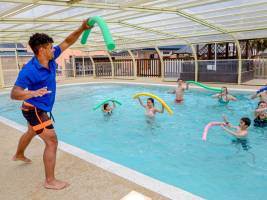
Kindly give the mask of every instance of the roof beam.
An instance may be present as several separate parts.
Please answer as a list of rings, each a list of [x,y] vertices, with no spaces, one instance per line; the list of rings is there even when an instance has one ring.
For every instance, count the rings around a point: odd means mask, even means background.
[[[152,2],[155,0],[135,0],[135,1],[124,3],[122,3],[121,8],[127,8],[128,7],[140,5],[146,3]]]

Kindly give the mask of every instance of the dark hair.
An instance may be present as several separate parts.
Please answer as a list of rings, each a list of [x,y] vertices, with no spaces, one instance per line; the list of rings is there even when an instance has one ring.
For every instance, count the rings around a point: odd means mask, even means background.
[[[154,106],[154,99],[153,98],[149,98],[146,100],[150,100]]]
[[[227,95],[228,93],[228,88],[224,86],[223,85],[222,89],[225,89],[226,93]],[[223,90],[220,92],[223,93]]]
[[[104,110],[106,110],[106,109],[109,104],[107,103],[106,102],[103,106]]]
[[[35,34],[31,36],[28,43],[35,55],[39,54],[38,53],[39,48],[50,43],[53,43],[54,42],[52,38],[46,34],[42,33],[35,33]]]
[[[181,80],[182,81],[183,81],[180,77],[179,79],[178,77],[177,82]]]
[[[244,125],[247,125],[249,127],[251,123],[251,120],[249,119],[250,118],[244,117],[240,119],[246,124]]]
[[[263,103],[267,104],[265,101],[260,101],[258,104],[258,108],[260,104]]]

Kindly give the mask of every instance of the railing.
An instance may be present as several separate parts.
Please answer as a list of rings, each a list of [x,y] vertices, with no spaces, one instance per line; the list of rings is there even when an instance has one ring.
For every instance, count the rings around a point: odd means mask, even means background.
[[[198,60],[198,81],[209,82],[222,82],[237,83],[238,77],[238,69],[239,63],[237,59],[231,59],[233,60],[227,59],[229,60]],[[164,62],[164,72],[165,78],[170,78],[175,79],[180,78],[186,80],[195,80],[195,61],[186,61],[175,59],[165,59]],[[253,79],[253,64],[252,60],[242,60],[242,73],[241,78],[242,82]]]
[[[182,60],[174,59],[165,59],[164,62],[164,76],[167,77],[179,77],[181,72],[182,72]]]
[[[238,69],[239,63],[237,59],[231,59],[225,60],[198,60],[198,81],[209,82],[222,82],[237,83],[238,77]],[[164,68],[163,72],[166,79],[174,79],[181,78],[185,80],[195,80],[195,61],[193,60],[168,59],[164,59]],[[255,60],[243,59],[242,62],[242,70],[241,80],[242,82],[253,79],[254,77],[261,78],[265,78],[267,72],[266,63],[267,65],[267,60]],[[137,59],[137,77],[160,77],[161,73],[161,67],[159,59]],[[125,78],[130,77],[134,77],[134,65],[132,60],[128,59],[118,60],[113,61],[114,71],[114,77],[120,77]],[[96,77],[112,77],[112,70],[110,62],[102,62],[100,63],[96,63]]]
[[[13,86],[15,82],[18,75],[19,70],[23,67],[22,66],[29,61],[31,57],[29,56],[19,56],[13,55],[9,56],[0,56],[0,73],[2,69],[2,74],[0,74],[0,87],[1,87],[1,83],[3,87],[9,87]]]
[[[112,67],[110,62],[96,62],[95,65],[95,71],[96,77],[111,77],[112,75]]]
[[[123,60],[117,60],[113,61],[114,69],[114,76],[117,77],[133,77],[134,75],[134,67],[133,60],[129,59],[125,59]]]
[[[70,77],[88,77],[93,75],[95,70],[95,77],[107,77],[111,78],[113,74],[114,77],[127,78],[134,78],[136,72],[137,77],[161,77],[161,63],[159,59],[136,59],[136,69],[134,69],[134,61],[130,59],[117,60],[113,60],[113,70],[110,61],[99,62],[95,61],[95,69],[93,67],[93,63],[87,59],[81,60],[69,60],[65,62],[65,67],[64,71],[60,66],[57,70],[57,78],[58,80]],[[238,71],[239,61],[236,59],[229,59],[225,60],[198,60],[198,75],[197,77],[198,81],[209,82],[220,82],[237,83],[238,77]],[[163,73],[164,78],[175,80],[178,78],[185,80],[195,80],[195,60],[164,59]],[[31,57],[20,58],[16,60],[16,56],[0,56],[0,69],[2,69],[2,74],[0,70],[0,86],[8,87],[13,85],[17,77],[19,70]],[[241,82],[250,80],[254,78],[260,78],[267,79],[267,59],[242,59]]]
[[[161,64],[159,59],[137,59],[137,76],[142,77],[160,77],[161,75]]]

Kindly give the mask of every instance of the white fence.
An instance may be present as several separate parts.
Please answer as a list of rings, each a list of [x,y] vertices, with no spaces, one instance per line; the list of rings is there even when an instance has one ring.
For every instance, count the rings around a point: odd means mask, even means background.
[[[65,67],[63,70],[60,66],[57,70],[57,79],[60,80],[72,77],[91,77],[95,74],[95,77],[103,78],[107,77],[112,79],[112,76],[126,79],[135,77],[135,73],[139,77],[162,77],[173,80],[180,78],[187,80],[194,80],[195,76],[195,62],[194,60],[164,59],[164,65],[161,72],[162,67],[160,61],[156,59],[136,59],[136,70],[134,67],[134,61],[130,59],[120,60],[113,60],[113,70],[111,63],[108,61],[101,62],[97,61],[93,64],[88,57],[73,57],[69,60],[65,60]],[[238,61],[237,59],[230,60],[198,60],[198,81],[209,82],[223,82],[236,83],[238,71]],[[31,58],[31,56],[16,56],[15,52],[14,55],[0,55],[0,87],[8,87],[13,86],[19,71],[25,63],[27,63]],[[267,79],[267,59],[242,59],[242,72],[241,76],[242,82],[255,78],[260,79]]]

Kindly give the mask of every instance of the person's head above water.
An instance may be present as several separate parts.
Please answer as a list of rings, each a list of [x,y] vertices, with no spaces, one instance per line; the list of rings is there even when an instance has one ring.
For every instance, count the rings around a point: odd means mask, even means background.
[[[258,104],[258,108],[267,108],[267,103],[264,101],[260,101]]]
[[[147,101],[147,106],[150,108],[154,107],[154,99],[152,98],[148,98]]]
[[[180,78],[177,79],[177,84],[180,86],[185,82]]]
[[[110,107],[108,103],[106,103],[103,105],[103,109],[106,111],[110,111],[111,108]]]
[[[240,124],[239,125],[241,129],[245,129],[249,127],[251,123],[251,120],[249,118],[245,117],[244,117],[240,119]]]
[[[227,95],[228,93],[228,88],[224,86],[225,87],[220,88],[222,89],[222,92],[220,93]]]

